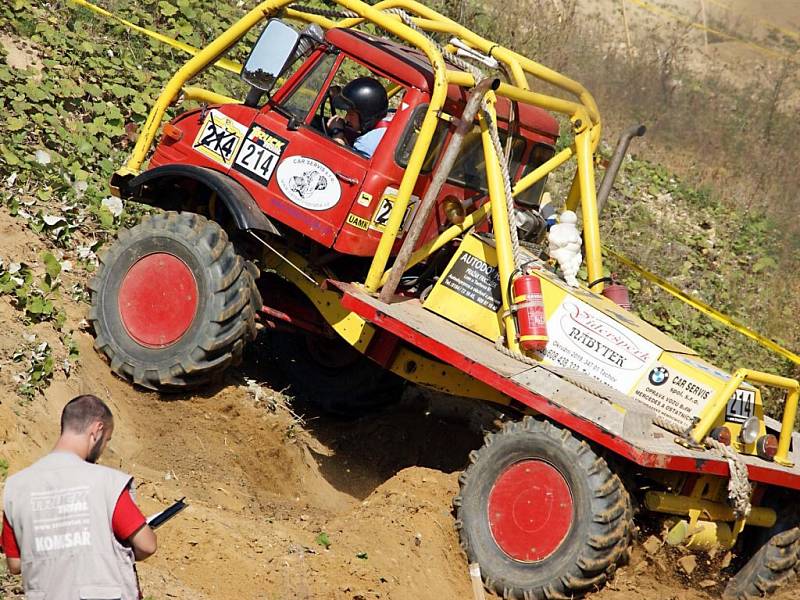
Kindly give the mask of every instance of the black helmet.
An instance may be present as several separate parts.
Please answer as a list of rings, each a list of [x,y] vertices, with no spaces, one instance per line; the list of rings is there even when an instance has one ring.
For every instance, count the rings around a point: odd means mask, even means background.
[[[359,116],[362,132],[372,129],[379,120],[386,116],[388,109],[388,97],[385,89],[376,79],[369,77],[360,77],[351,81],[344,87],[339,95],[334,98],[334,107],[343,110],[354,110]]]

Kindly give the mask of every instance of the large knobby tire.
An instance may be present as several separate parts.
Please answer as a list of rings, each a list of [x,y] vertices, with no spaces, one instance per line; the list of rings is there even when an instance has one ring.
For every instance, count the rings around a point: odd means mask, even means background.
[[[117,241],[100,258],[100,269],[89,285],[92,295],[90,318],[96,335],[95,348],[107,356],[115,373],[136,384],[149,389],[175,391],[207,383],[227,367],[240,361],[245,343],[256,336],[255,313],[262,303],[254,281],[255,268],[237,254],[223,229],[216,223],[194,213],[167,212],[143,218],[141,223],[129,230],[120,230]]]
[[[746,544],[755,552],[748,561],[727,584],[723,597],[727,600],[751,600],[764,597],[795,580],[800,572],[800,509],[796,505],[794,499],[785,494],[775,497],[772,507],[778,512],[778,519],[771,529],[752,528]]]
[[[326,338],[301,331],[294,333],[276,333],[272,335],[271,345],[279,367],[289,381],[291,395],[328,413],[346,417],[355,417],[398,402],[402,391],[402,380],[379,366],[338,337]]]
[[[547,422],[526,417],[520,422],[507,423],[501,431],[486,436],[485,445],[470,455],[471,464],[460,477],[461,491],[454,501],[461,542],[470,562],[479,564],[487,588],[507,599],[573,598],[597,589],[610,577],[626,555],[632,529],[632,515],[630,497],[619,479],[587,444],[574,438],[570,433]]]

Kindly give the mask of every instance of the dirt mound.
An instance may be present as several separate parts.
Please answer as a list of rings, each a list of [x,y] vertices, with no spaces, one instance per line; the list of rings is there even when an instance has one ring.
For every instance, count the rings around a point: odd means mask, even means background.
[[[88,307],[65,291],[86,281],[87,272],[63,272],[63,289],[58,301],[67,314],[60,332],[53,323],[25,326],[20,310],[4,295],[0,299],[0,454],[14,473],[48,451],[56,437],[61,406],[77,393],[94,392],[110,402],[118,423],[104,463],[131,472],[137,481],[138,503],[149,514],[185,495],[189,508],[159,531],[159,553],[138,567],[145,594],[154,598],[205,599],[234,598],[288,598],[359,600],[383,598],[416,600],[472,597],[465,556],[459,547],[450,504],[458,488],[457,476],[470,450],[482,444],[481,426],[491,421],[465,418],[462,404],[411,395],[390,410],[353,421],[328,419],[274,391],[284,387],[267,347],[256,345],[248,351],[244,366],[229,373],[224,381],[200,394],[166,396],[139,391],[111,375],[106,363],[92,348],[92,338],[80,325]],[[703,576],[677,577],[673,557],[636,550],[631,564],[621,569],[614,580],[591,598],[614,600],[633,596],[698,600],[718,597],[719,582],[702,591]],[[47,391],[23,402],[16,394],[19,365],[12,356],[32,333],[52,347],[55,366],[67,359],[66,333],[78,344],[79,364],[70,370],[57,366]],[[0,258],[25,263],[38,271],[46,244],[0,208]],[[0,597],[14,597],[19,584],[0,576]],[[249,381],[267,381],[258,389]]]

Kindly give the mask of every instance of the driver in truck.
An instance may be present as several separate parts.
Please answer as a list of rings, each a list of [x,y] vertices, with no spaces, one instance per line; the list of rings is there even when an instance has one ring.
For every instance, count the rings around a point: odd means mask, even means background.
[[[369,77],[358,77],[347,84],[333,100],[334,108],[347,111],[344,116],[336,115],[330,118],[327,123],[328,130],[335,141],[342,145],[347,145],[368,158],[372,156],[386,131],[393,114],[388,113],[388,98],[385,88],[376,79]]]

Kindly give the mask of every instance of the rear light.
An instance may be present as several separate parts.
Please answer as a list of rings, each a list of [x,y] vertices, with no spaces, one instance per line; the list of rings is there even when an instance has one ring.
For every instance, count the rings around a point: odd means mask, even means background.
[[[730,446],[732,439],[732,435],[730,429],[724,426],[714,428],[711,432],[709,436],[713,439],[726,446]]]
[[[177,142],[181,140],[183,136],[183,131],[176,126],[170,123],[165,123],[162,129],[163,136],[170,142]]]
[[[456,225],[463,223],[466,215],[465,209],[462,203],[455,197],[450,196],[444,199],[443,205],[444,213],[447,219],[451,224]]]
[[[778,446],[778,441],[775,435],[770,434],[759,437],[756,443],[756,450],[759,457],[765,460],[773,460],[777,452]]]
[[[760,428],[760,422],[758,418],[754,416],[747,419],[742,425],[739,436],[741,442],[747,445],[752,444],[757,441]]]

